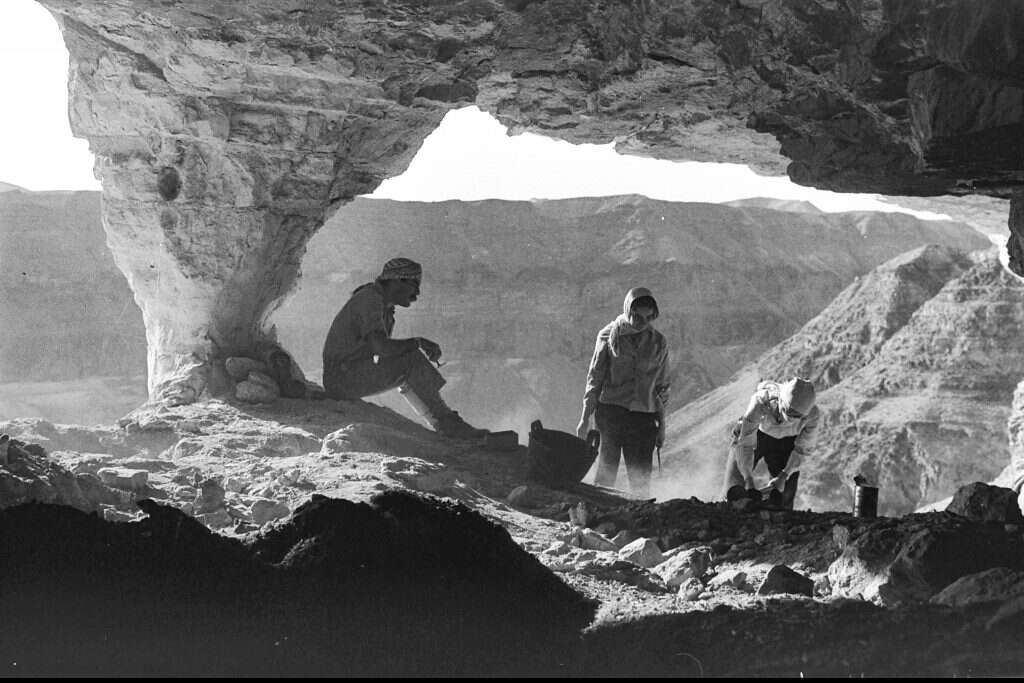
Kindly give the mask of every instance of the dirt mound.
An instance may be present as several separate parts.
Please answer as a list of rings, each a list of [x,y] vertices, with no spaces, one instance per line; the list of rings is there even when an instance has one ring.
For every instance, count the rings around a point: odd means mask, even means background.
[[[38,504],[23,505],[0,512],[0,554],[7,558],[0,590],[0,618],[11,627],[0,642],[0,658],[7,674],[182,675],[376,674],[563,673],[577,668],[581,629],[591,620],[595,608],[513,543],[507,533],[461,505],[403,493],[387,493],[367,505],[319,497],[300,508],[287,523],[247,543],[221,536],[174,508],[146,500],[139,503],[149,517],[134,523],[116,525],[66,507]]]

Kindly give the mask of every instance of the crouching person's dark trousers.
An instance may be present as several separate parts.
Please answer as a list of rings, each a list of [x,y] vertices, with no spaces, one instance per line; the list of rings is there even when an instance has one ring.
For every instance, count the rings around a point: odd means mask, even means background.
[[[757,429],[753,463],[754,468],[760,459],[764,460],[771,478],[778,476],[786,466],[794,447],[796,436],[777,439]],[[739,493],[746,494],[744,480],[736,461],[740,448],[739,444],[733,443],[730,448],[724,478],[724,495],[727,500],[734,500]],[[772,490],[768,497],[768,503],[787,509],[793,509],[799,478],[799,471],[789,473],[782,491]]]
[[[625,461],[631,492],[641,497],[649,497],[653,454],[659,429],[657,413],[631,411],[623,407],[598,402],[595,412],[595,422],[600,435],[600,446],[595,484],[614,487],[621,456]]]

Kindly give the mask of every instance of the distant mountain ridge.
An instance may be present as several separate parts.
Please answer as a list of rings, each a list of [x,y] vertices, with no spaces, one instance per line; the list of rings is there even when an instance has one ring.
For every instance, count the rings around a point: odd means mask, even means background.
[[[580,397],[597,330],[621,311],[623,293],[639,284],[653,289],[663,314],[656,324],[669,339],[675,372],[673,405],[681,405],[725,381],[745,363],[789,335],[829,303],[849,282],[900,252],[935,242],[966,250],[988,248],[989,240],[960,223],[923,221],[907,214],[794,212],[751,206],[666,202],[630,195],[556,200],[415,203],[361,198],[344,207],[309,243],[300,290],[274,318],[284,343],[315,376],[328,325],[353,288],[373,278],[384,261],[401,253],[424,263],[423,295],[411,309],[399,311],[396,335],[424,335],[441,343],[453,364],[447,368],[451,401],[481,424],[522,429],[539,416],[556,428],[572,429],[578,416]],[[537,384],[539,376],[559,385],[557,390]]]

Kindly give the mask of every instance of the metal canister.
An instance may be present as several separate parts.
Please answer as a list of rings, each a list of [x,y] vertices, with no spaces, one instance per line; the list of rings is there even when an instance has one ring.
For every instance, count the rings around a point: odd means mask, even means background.
[[[872,518],[877,517],[878,488],[876,487],[857,485],[855,490],[854,513],[854,517]]]

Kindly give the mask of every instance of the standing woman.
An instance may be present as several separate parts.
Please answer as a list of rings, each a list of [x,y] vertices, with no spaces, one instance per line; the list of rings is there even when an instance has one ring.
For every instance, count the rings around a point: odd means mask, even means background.
[[[667,343],[665,337],[650,325],[659,315],[658,306],[651,292],[645,288],[633,288],[625,296],[623,313],[599,331],[583,398],[583,410],[576,434],[583,439],[589,428],[590,419],[593,415],[601,438],[596,485],[614,486],[621,456],[625,459],[631,492],[642,497],[649,497],[653,450],[663,445],[665,434],[665,406],[669,392]]]

